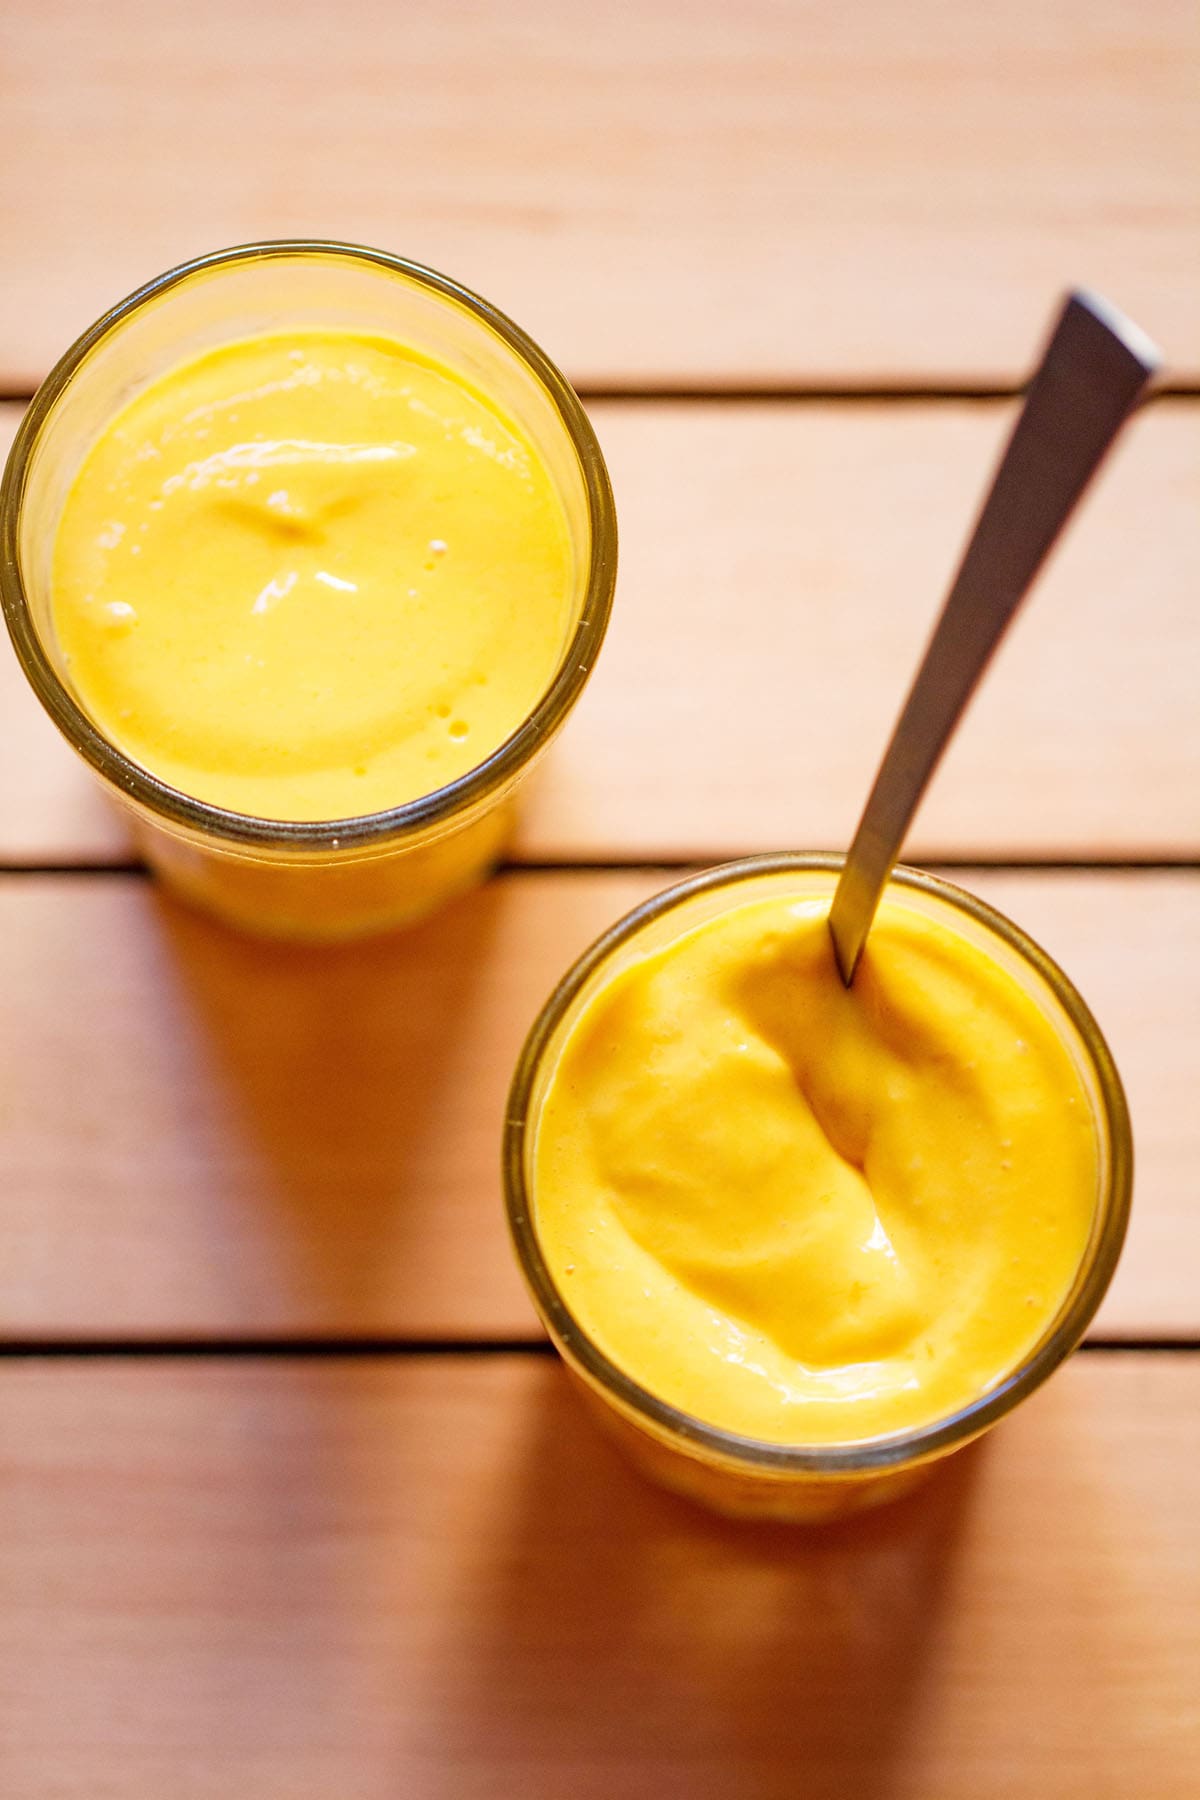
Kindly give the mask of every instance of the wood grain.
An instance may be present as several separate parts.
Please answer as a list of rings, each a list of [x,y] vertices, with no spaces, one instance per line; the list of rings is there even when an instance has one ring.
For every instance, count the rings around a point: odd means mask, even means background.
[[[531,792],[516,856],[537,859],[709,858],[744,850],[845,845],[1009,423],[1009,404],[605,405],[593,409],[616,485],[624,545],[613,624],[593,681]],[[1200,584],[1200,403],[1159,402],[1135,421],[1001,654],[951,750],[913,833],[910,856],[1200,856],[1200,614],[1193,601]],[[95,862],[127,855],[120,827],[84,769],[40,712],[5,645],[0,645],[0,859],[20,863]]]
[[[1011,0],[1004,7],[948,7],[939,0],[878,0],[869,15],[831,0],[755,0],[732,11],[719,0],[660,0],[591,17],[548,0],[385,7],[368,0],[258,7],[43,0],[5,16],[0,99],[8,130],[0,180],[0,235],[10,250],[0,302],[0,385],[31,384],[93,317],[145,279],[189,255],[260,236],[323,235],[379,244],[448,270],[517,316],[579,380],[597,382],[1014,381],[1028,368],[1054,296],[1075,280],[1105,288],[1163,341],[1176,371],[1200,371],[1200,117],[1195,106],[1200,18],[1179,0]]]
[[[1191,1800],[1200,1745],[1200,1543],[1200,1358],[1082,1354],[990,1438],[941,1470],[923,1494],[852,1526],[810,1532],[725,1525],[641,1484],[584,1415],[555,1363],[533,1358],[346,1363],[9,1365],[0,1370],[0,1694],[0,1788],[22,1800],[206,1800],[235,1793],[243,1800],[392,1800],[397,1793],[427,1800],[697,1800],[847,1800],[870,1793],[896,1799]]]
[[[504,1338],[537,1330],[508,1247],[499,1189],[498,1150],[505,1093],[520,1044],[542,1001],[572,958],[616,917],[667,880],[650,875],[519,875],[504,877],[423,928],[371,946],[327,952],[255,945],[162,898],[140,877],[8,877],[0,882],[0,990],[6,998],[0,1065],[0,1332],[10,1338],[386,1335]],[[1128,1086],[1139,1156],[1134,1216],[1123,1262],[1096,1329],[1107,1336],[1200,1336],[1200,1121],[1194,1101],[1200,1080],[1200,875],[1128,873],[968,876],[968,883],[1011,914],[1063,960],[1105,1027]]]

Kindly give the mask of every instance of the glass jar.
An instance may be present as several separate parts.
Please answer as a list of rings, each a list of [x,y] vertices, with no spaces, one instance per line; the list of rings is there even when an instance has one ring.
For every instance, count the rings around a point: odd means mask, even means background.
[[[898,866],[889,881],[888,896],[965,939],[1013,975],[1051,1023],[1079,1072],[1091,1109],[1098,1149],[1098,1182],[1090,1236],[1070,1290],[1036,1342],[1018,1365],[959,1410],[914,1429],[831,1445],[778,1444],[739,1436],[669,1405],[608,1358],[580,1325],[540,1249],[534,1161],[540,1113],[559,1054],[593,996],[629,965],[721,913],[756,899],[831,899],[842,858],[799,854],[753,857],[699,874],[659,894],[623,918],[576,962],[551,996],[528,1037],[515,1074],[506,1115],[503,1168],[509,1224],[522,1272],[550,1337],[599,1417],[643,1471],[661,1484],[730,1515],[807,1522],[836,1518],[905,1493],[940,1459],[986,1431],[1040,1384],[1078,1343],[1109,1285],[1125,1235],[1132,1182],[1132,1140],[1125,1098],[1110,1052],[1083,1000],[1053,961],[1016,926],[981,900],[930,874]]]
[[[250,245],[198,258],[155,279],[106,314],[71,347],[40,388],[19,427],[0,491],[0,591],[11,638],[27,678],[55,724],[127,811],[144,855],[172,884],[213,912],[252,930],[307,939],[341,938],[407,923],[479,880],[497,859],[511,830],[516,790],[564,722],[591,672],[607,626],[615,580],[616,528],[611,490],[601,451],[579,400],[561,373],[519,328],[480,298],[439,274],[378,250],[303,240]],[[224,343],[268,331],[325,327],[391,335],[458,371],[504,409],[528,435],[551,473],[567,520],[573,553],[573,625],[551,682],[528,717],[480,764],[444,787],[391,809],[332,821],[279,821],[231,812],[175,789],[133,760],[91,718],[72,689],[52,625],[51,566],[57,525],[75,474],[92,443],[133,396],[173,367]]]

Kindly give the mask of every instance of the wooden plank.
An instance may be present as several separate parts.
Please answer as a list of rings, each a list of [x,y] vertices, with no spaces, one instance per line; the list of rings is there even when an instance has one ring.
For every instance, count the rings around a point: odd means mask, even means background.
[[[1080,1356],[988,1440],[945,1467],[921,1495],[850,1526],[814,1531],[734,1527],[644,1486],[597,1431],[553,1363],[535,1360],[6,1366],[0,1373],[0,1691],[4,1696],[0,1786],[25,1800],[202,1800],[235,1793],[247,1800],[391,1800],[397,1793],[439,1799],[709,1800],[751,1793],[759,1800],[839,1800],[886,1792],[890,1800],[1082,1800],[1192,1800],[1200,1748],[1200,1360],[1126,1353]]]
[[[712,856],[781,846],[845,844],[1012,414],[1009,404],[946,405],[599,405],[594,411],[613,469],[623,530],[622,570],[611,632],[592,683],[531,793],[517,856],[536,859]],[[996,664],[936,782],[913,836],[912,856],[1200,856],[1200,717],[1194,686],[1200,659],[1200,510],[1200,403],[1160,402],[1136,421]],[[6,647],[0,655],[0,858],[25,863],[103,860],[126,854],[119,826],[28,693]]]
[[[626,409],[599,416],[624,526],[624,558],[611,640],[533,805],[522,844],[529,854],[713,854],[846,844],[1013,415],[1006,405]],[[912,836],[913,856],[1180,854],[1200,848],[1200,710],[1195,706],[1200,624],[1192,597],[1200,583],[1200,408],[1169,405],[1143,415],[1120,446],[1085,512],[999,657],[944,765]]]
[[[215,0],[203,9],[48,0],[6,18],[0,101],[8,127],[0,187],[0,238],[12,248],[0,301],[0,378],[31,383],[90,319],[145,279],[188,255],[261,236],[330,235],[383,245],[445,269],[505,306],[586,382],[1014,380],[1026,370],[1053,297],[1072,279],[1105,287],[1166,344],[1177,370],[1200,370],[1198,18],[1181,0],[1014,0],[1002,7],[949,8],[938,0],[879,0],[866,27],[856,7],[758,0],[733,12],[719,0],[660,0],[589,22],[554,0],[389,7],[349,0],[334,14],[319,0],[293,0],[285,12]]]
[[[8,877],[0,882],[0,991],[6,996],[0,1090],[0,1334],[12,1338],[390,1334],[462,1337],[528,1335],[537,1329],[508,1247],[499,1191],[498,1150],[506,1087],[524,1034],[554,982],[585,943],[666,879],[640,874],[505,876],[423,928],[370,946],[327,952],[255,945],[158,896],[140,877]],[[1127,873],[1006,875],[967,878],[1061,957],[1106,1028],[1128,1085],[1138,1147],[1137,1202],[1124,1260],[1096,1329],[1110,1336],[1200,1335],[1200,1121],[1194,1099],[1200,1084],[1200,875]]]

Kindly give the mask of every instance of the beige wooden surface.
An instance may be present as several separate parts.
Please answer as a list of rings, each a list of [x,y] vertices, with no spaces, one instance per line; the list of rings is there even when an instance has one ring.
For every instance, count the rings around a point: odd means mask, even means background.
[[[621,514],[622,566],[612,632],[593,683],[530,795],[512,872],[407,937],[320,955],[237,940],[123,872],[120,827],[0,654],[0,1800],[1190,1800],[1200,1767],[1200,517],[1200,11],[1181,0],[885,0],[864,9],[823,0],[661,0],[597,10],[539,0],[261,5],[48,1],[0,9],[1,450],[36,379],[101,308],[177,258],[257,235],[320,234],[371,241],[444,267],[513,313],[596,399]],[[1137,419],[989,677],[910,840],[909,856],[1077,862],[1075,869],[983,868],[963,878],[1041,938],[1090,999],[1126,1077],[1138,1146],[1134,1214],[1124,1261],[1087,1347],[999,1431],[911,1501],[848,1528],[797,1533],[726,1526],[642,1486],[591,1428],[549,1356],[495,1347],[536,1330],[504,1242],[496,1166],[504,1092],[519,1040],[564,964],[619,912],[672,877],[641,864],[844,841],[1013,411],[1012,402],[961,398],[1020,384],[1058,292],[1071,280],[1105,289],[1163,342],[1176,390]],[[367,1336],[392,1345],[380,1358],[337,1347]]]
[[[622,560],[612,626],[592,682],[535,784],[516,854],[530,859],[716,857],[740,850],[844,845],[1012,415],[1011,404],[675,404],[603,404],[592,409],[612,470],[622,525]],[[910,856],[1200,856],[1200,504],[1200,401],[1155,404],[1134,423],[999,658],[940,774],[912,836]],[[0,645],[0,861],[100,861],[127,854],[119,824],[23,684],[6,642]]]
[[[594,10],[542,0],[514,4],[293,0],[289,7],[41,0],[4,9],[0,79],[6,150],[0,162],[0,237],[7,249],[0,303],[0,386],[28,388],[79,329],[145,278],[190,255],[259,236],[322,235],[375,243],[446,269],[519,318],[575,378],[590,382],[1015,382],[1028,368],[1054,295],[1074,281],[1106,288],[1166,345],[1177,373],[1200,374],[1200,115],[1196,103],[1200,16],[1188,0],[875,1],[868,9],[827,0],[660,0]]]
[[[566,964],[621,912],[667,882],[668,876],[579,874],[506,876],[415,932],[336,953],[256,945],[157,895],[141,876],[0,878],[0,987],[7,1008],[0,1090],[0,1335],[40,1338],[388,1335],[471,1337],[531,1336],[538,1330],[508,1251],[499,1192],[498,1150],[505,1092],[525,1030]],[[1200,874],[976,872],[964,879],[1018,920],[1064,962],[1106,1029],[1128,1086],[1138,1153],[1134,1216],[1124,1260],[1095,1329],[1106,1336],[1200,1336],[1200,1217],[1194,1172],[1200,1164]]]
[[[813,1535],[727,1526],[646,1487],[617,1460],[549,1361],[521,1358],[339,1362],[15,1365],[0,1370],[4,1487],[0,1505],[0,1792],[105,1800],[265,1796],[272,1800],[512,1800],[829,1800],[886,1795],[889,1800],[1193,1800],[1200,1755],[1200,1363],[1155,1354],[1083,1355],[989,1439],[943,1468],[923,1494],[878,1517]]]

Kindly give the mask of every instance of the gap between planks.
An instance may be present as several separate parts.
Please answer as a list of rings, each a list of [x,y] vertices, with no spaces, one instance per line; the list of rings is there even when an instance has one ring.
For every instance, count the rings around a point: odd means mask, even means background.
[[[447,1359],[554,1356],[554,1348],[548,1338],[446,1338],[369,1336],[361,1337],[173,1339],[169,1338],[25,1339],[0,1342],[0,1362],[41,1361],[170,1361],[265,1360],[270,1361]],[[1086,1338],[1072,1354],[1107,1355],[1115,1354],[1192,1355],[1200,1352],[1200,1335],[1138,1338],[1102,1337]]]
[[[1005,403],[1024,396],[1028,384],[984,382],[817,384],[711,382],[707,383],[590,383],[582,380],[573,384],[578,397],[587,404],[617,403],[630,404],[687,403],[745,405],[916,405],[986,402]],[[1142,408],[1162,402],[1193,402],[1200,397],[1200,382],[1185,380],[1158,383],[1141,404]],[[0,390],[0,405],[28,406],[37,390],[22,387]]]
[[[998,854],[992,857],[925,858],[916,866],[947,875],[977,872],[1014,873],[1200,873],[1200,860],[1193,857],[1020,857]],[[487,879],[542,875],[591,876],[610,874],[682,875],[707,869],[724,863],[747,859],[749,852],[715,850],[677,857],[611,856],[589,859],[535,859],[497,862]],[[0,878],[153,878],[148,864],[133,858],[100,863],[68,862],[10,862],[0,859]]]

